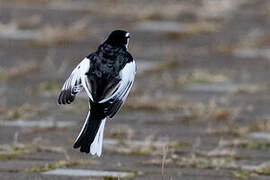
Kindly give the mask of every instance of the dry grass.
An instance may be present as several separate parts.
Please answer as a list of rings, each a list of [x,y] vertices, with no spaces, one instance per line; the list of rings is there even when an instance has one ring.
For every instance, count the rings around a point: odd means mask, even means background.
[[[10,22],[5,24],[1,23],[0,24],[0,32],[2,32],[16,30],[32,29],[38,26],[41,22],[41,16],[37,15],[31,15],[33,16],[20,17],[11,19]]]
[[[168,158],[164,161],[166,162],[163,162],[163,159],[159,157],[160,158],[149,159],[151,160],[146,160],[139,164],[142,165],[151,166],[155,166],[160,167],[161,164],[161,167],[163,163],[167,165],[168,166],[174,164],[174,160],[173,162],[172,158]],[[161,173],[162,175],[162,172]]]
[[[114,151],[121,154],[136,155],[162,155],[163,153],[163,147],[166,146],[167,146],[169,150],[174,150],[174,149],[186,146],[190,146],[190,144],[186,142],[180,142],[174,141],[170,142],[154,141],[151,136],[149,137],[148,137],[143,141],[126,140],[122,140],[117,143],[112,144],[113,146],[109,147]],[[160,161],[159,166],[161,163]]]
[[[232,176],[235,178],[240,179],[245,179],[255,176],[256,174],[252,172],[243,170],[237,170],[239,171],[234,171]]]
[[[238,45],[237,46],[237,47],[254,48],[258,48],[270,45],[270,34],[268,32],[264,32],[257,29],[256,29],[252,31],[245,36],[243,36],[240,40]]]
[[[265,162],[261,164],[260,163],[259,167],[255,172],[260,175],[262,175],[269,176],[270,174],[270,162]]]
[[[165,167],[166,161],[168,150],[168,146],[164,146],[163,149],[162,163],[161,170],[162,180],[166,179],[165,178]]]
[[[162,163],[166,164],[165,163],[182,168],[188,168],[211,169],[222,169],[231,170],[233,178],[246,178],[258,175],[266,175],[264,176],[270,175],[270,162],[263,162],[258,166],[254,166],[244,165],[238,161],[249,158],[240,155],[235,152],[231,147],[246,148],[254,148],[257,150],[264,150],[268,150],[269,146],[268,144],[266,149],[265,146],[256,142],[252,142],[247,140],[236,139],[232,141],[227,141],[221,140],[217,148],[209,151],[198,151],[196,150],[188,156],[183,157],[182,154],[178,154],[178,151],[173,152],[170,157],[164,160],[164,152],[163,155],[163,160],[158,159],[154,159],[146,161],[142,164],[147,165],[158,165]],[[196,148],[196,145],[193,147]]]
[[[134,135],[134,129],[127,125],[116,125],[118,126],[113,126],[115,127],[109,130],[111,131],[105,131],[105,135],[104,135],[106,138],[121,139],[131,140]]]
[[[48,105],[46,104],[45,104],[38,106],[32,105],[28,103],[26,103],[22,105],[17,107],[7,107],[6,105],[2,105],[2,107],[0,111],[0,118],[3,120],[14,120],[24,118],[29,118],[34,116],[41,112],[42,112],[48,109]]]
[[[266,85],[260,84],[244,84],[240,86],[239,87],[234,93],[241,94],[250,94],[262,91],[267,89]]]
[[[38,72],[40,71],[40,67],[37,63],[33,62],[27,62],[29,63],[25,63],[22,65],[18,65],[14,67],[8,68],[6,68],[0,69],[0,83],[2,80],[2,82],[12,78],[19,78],[26,75],[33,73]]]
[[[269,142],[261,141],[248,141],[247,143],[243,143],[238,145],[238,147],[242,148],[251,149],[258,150],[269,151],[270,149],[270,144]]]
[[[215,125],[215,128],[214,128],[210,126],[206,131],[209,134],[215,134],[217,135],[228,134],[236,136],[245,136],[250,133],[253,132],[270,132],[270,120],[266,119],[261,120],[257,120],[253,123],[251,123],[247,125],[237,125],[233,120],[236,116],[233,118],[227,118],[227,117],[225,118],[230,120],[228,121],[223,121],[226,122],[220,125]],[[224,118],[223,116],[222,119]]]
[[[211,18],[220,18],[228,16],[230,16],[230,13],[236,10],[242,3],[242,1],[226,0],[221,0],[217,2],[215,1],[208,0],[204,0],[202,3],[202,5],[199,11],[197,11],[199,17],[208,19]]]
[[[261,48],[265,48],[269,47],[270,43],[270,33],[261,31],[257,29],[256,29],[246,34],[248,35],[245,34],[238,39],[237,42],[233,42],[222,44],[220,44],[216,46],[216,50],[218,53],[229,54],[237,54],[237,51],[243,49],[248,51],[250,50],[254,50],[254,52],[254,53],[258,53],[259,56],[260,54],[260,52],[256,52],[256,50],[260,50]],[[246,52],[249,53],[253,53],[253,52]]]
[[[181,101],[178,97],[178,99],[174,96],[161,96],[157,97],[147,94],[141,94],[141,95],[134,97],[136,96],[131,96],[125,104],[124,109],[124,110],[129,111],[136,111],[140,110],[147,111],[177,111],[183,109],[185,105]]]
[[[66,149],[62,148],[64,147],[54,146],[48,146],[50,147],[46,146],[39,145],[36,147],[36,151],[38,152],[42,152],[40,151],[44,152],[48,152],[57,153],[64,154],[65,157],[67,161],[70,161],[70,157],[67,152]]]
[[[31,15],[33,16],[21,17],[18,18],[10,21],[15,24],[18,29],[32,29],[34,28],[41,23],[41,16],[37,15]]]
[[[240,138],[242,139],[226,140],[221,140],[219,143],[219,147],[222,148],[235,148],[235,147],[239,148],[248,149],[259,150],[266,151],[270,150],[270,143],[266,141],[258,140],[252,140],[244,138]]]
[[[189,74],[185,74],[179,75],[177,79],[176,80],[175,84],[178,85],[182,86],[186,84],[195,83],[213,83],[224,82],[228,81],[228,77],[223,74],[219,73],[213,73],[201,71],[195,71]]]
[[[24,3],[33,5],[34,4],[46,4],[50,2],[52,0],[11,0],[12,3],[20,5],[18,4],[20,4]]]
[[[63,82],[57,81],[47,81],[45,82],[40,83],[37,87],[33,88],[29,88],[28,87],[27,92],[31,94],[35,93],[44,94],[49,95],[47,94],[55,96],[56,95],[60,92],[61,88],[62,88]]]
[[[229,158],[216,158],[200,157],[192,156],[190,157],[183,157],[175,159],[177,165],[182,168],[193,168],[212,169],[233,169],[237,168],[237,165],[235,163],[235,161]]]
[[[71,161],[69,156],[64,148],[60,147],[52,146],[48,147],[41,145],[38,143],[34,143],[26,144],[18,143],[16,139],[14,139],[14,141],[13,145],[0,145],[0,160],[5,160],[16,159],[23,159],[23,157],[18,157],[19,155],[28,154],[32,154],[38,152],[45,152],[60,153],[64,155],[66,159],[65,162],[66,163],[74,163],[74,161]]]
[[[240,155],[239,155],[233,150],[229,147],[230,148],[226,148],[220,145],[212,150],[208,151],[198,151],[197,148],[196,143],[193,147],[194,149],[190,156],[184,157],[183,157],[176,152],[176,153],[172,155],[172,159],[174,163],[181,167],[201,168],[214,169],[238,169],[239,167],[236,162],[243,159],[247,158]]]
[[[268,119],[260,119],[256,120],[256,122],[252,124],[248,127],[247,128],[248,132],[270,132],[270,119],[266,118]]]
[[[175,4],[168,3],[164,3],[159,5],[153,6],[147,6],[143,8],[141,8],[141,11],[135,12],[134,13],[135,18],[138,20],[174,20],[178,17],[177,16],[184,14],[185,12],[189,12],[192,11],[192,7],[186,3],[181,2],[179,3]]]
[[[247,170],[243,169],[241,169],[233,173],[233,176],[240,179],[245,179],[251,177],[260,175],[265,176],[270,176],[270,162],[264,162],[259,165],[255,166],[251,169]]]
[[[204,34],[205,33],[217,32],[223,26],[219,25],[205,22],[201,22],[199,23],[191,23],[185,24],[186,28],[185,31],[176,32],[172,32],[168,33],[169,38],[174,39],[180,39],[188,37],[192,35]]]
[[[88,32],[88,30],[87,21],[85,19],[75,22],[68,26],[67,27],[62,25],[54,26],[48,25],[44,27],[41,28],[37,31],[38,35],[36,39],[32,41],[33,46],[34,45],[42,45],[47,46],[57,44],[61,44],[73,41],[82,39]]]
[[[92,162],[89,160],[60,160],[52,163],[48,163],[42,166],[33,167],[29,169],[25,170],[28,172],[42,172],[51,170],[61,168],[66,168],[75,166],[80,165],[86,164],[90,164]]]
[[[196,102],[185,101],[178,97],[172,95],[170,96],[162,96],[156,95],[140,94],[142,95],[131,96],[126,103],[124,107],[126,111],[150,111],[165,112],[174,111],[179,112],[183,112],[183,113],[187,119],[193,119],[191,120],[200,119],[208,119],[206,120],[213,119],[219,121],[233,121],[238,115],[241,109],[242,108],[236,108],[219,105],[216,99],[210,99],[208,103]]]
[[[169,164],[173,166],[177,166],[183,168],[190,168],[211,169],[230,169],[232,170],[241,168],[237,165],[237,163],[236,162],[245,158],[238,155],[233,151],[229,149],[223,149],[220,147],[217,148],[208,152],[200,151],[202,152],[194,152],[184,157],[184,156],[178,154],[177,151],[172,153],[171,156],[164,160],[164,157],[162,160],[158,159],[152,159],[144,162],[143,164],[146,165],[159,165],[164,163]]]
[[[197,152],[197,154],[198,154],[202,157],[207,157],[211,158],[211,157],[215,158],[226,157],[230,157],[235,159],[240,159],[242,158],[237,158],[236,156],[236,154],[237,156],[236,151],[227,148],[227,149],[223,147],[218,147],[214,149],[206,152],[202,151],[203,152]]]
[[[29,154],[35,151],[35,148],[31,145],[19,144],[17,143],[13,145],[0,145],[0,160],[8,160],[16,158],[18,155],[25,154]]]
[[[151,2],[143,2],[145,3],[137,2],[136,3],[129,1],[100,1],[100,2],[89,7],[89,11],[93,13],[95,13],[99,15],[110,15],[119,16],[133,20],[133,22],[137,20],[137,21],[146,20],[174,20],[180,15],[185,12],[189,12],[190,8],[192,8],[191,4],[181,2],[167,3],[169,2],[164,3],[164,2]]]
[[[219,143],[219,147],[227,148],[230,147],[236,147],[242,145],[240,144],[244,144],[248,143],[248,140],[244,139],[240,139],[239,138],[231,140],[226,140],[220,139]]]
[[[228,121],[228,122],[213,126],[208,127],[208,129],[206,129],[206,133],[208,134],[215,135],[225,135],[225,134],[238,137],[239,136],[245,136],[247,134],[247,130],[246,127],[242,127],[239,125],[238,125],[232,121]]]

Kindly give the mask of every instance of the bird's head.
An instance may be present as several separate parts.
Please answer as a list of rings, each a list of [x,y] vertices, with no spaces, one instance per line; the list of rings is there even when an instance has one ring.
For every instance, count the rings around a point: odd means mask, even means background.
[[[129,41],[130,35],[127,31],[121,30],[116,30],[112,32],[111,33],[105,42],[106,43],[111,45],[112,46],[116,47],[125,46],[127,48]]]

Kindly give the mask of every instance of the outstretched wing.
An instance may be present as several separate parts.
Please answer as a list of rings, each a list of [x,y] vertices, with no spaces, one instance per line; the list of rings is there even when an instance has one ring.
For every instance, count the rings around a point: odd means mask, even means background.
[[[69,104],[74,101],[76,94],[77,94],[84,88],[87,94],[91,100],[93,99],[91,93],[88,91],[90,90],[89,85],[87,79],[86,73],[87,73],[90,67],[90,60],[87,58],[85,58],[73,71],[70,76],[65,82],[63,86],[60,94],[58,99],[58,103],[61,104]]]
[[[106,104],[104,109],[104,113],[108,115],[111,119],[120,108],[126,99],[128,95],[133,84],[136,72],[136,65],[134,60],[130,61],[132,62],[127,63],[124,67],[120,72],[120,79],[121,79],[116,87],[111,93],[106,96],[103,100],[99,101],[100,104]]]

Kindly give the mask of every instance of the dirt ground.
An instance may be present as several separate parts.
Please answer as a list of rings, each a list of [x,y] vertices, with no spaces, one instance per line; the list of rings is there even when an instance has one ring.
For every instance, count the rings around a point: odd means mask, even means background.
[[[0,0],[0,158],[0,180],[7,180],[47,180],[98,179],[183,180],[229,180],[240,179],[265,180],[270,178],[270,79],[270,0],[156,0],[112,0],[89,1],[85,0],[74,1],[68,0]],[[57,97],[64,81],[68,77],[72,70],[85,56],[94,51],[110,32],[115,29],[124,29],[129,31],[131,35],[129,49],[138,66],[135,84],[126,103],[118,114],[106,124],[103,154],[100,158],[81,153],[72,147],[86,116],[88,109],[87,100],[83,93],[69,106],[57,106]],[[58,170],[63,170],[63,174],[57,174]]]

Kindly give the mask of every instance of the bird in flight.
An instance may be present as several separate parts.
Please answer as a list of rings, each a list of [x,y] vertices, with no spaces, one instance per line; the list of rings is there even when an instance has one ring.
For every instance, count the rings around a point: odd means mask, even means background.
[[[126,99],[133,84],[136,71],[136,65],[131,54],[128,51],[128,46],[130,35],[129,33],[123,30],[114,30],[109,36],[104,43],[99,46],[96,52],[90,54],[81,61],[73,71],[62,87],[58,100],[58,104],[69,104],[73,102],[77,94],[83,90],[85,91],[89,99],[89,111],[82,128],[74,144],[73,148],[80,148],[80,151],[87,153],[91,152],[92,155],[100,156],[102,151],[103,134],[105,123],[107,118],[112,118],[122,106]]]

